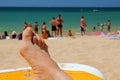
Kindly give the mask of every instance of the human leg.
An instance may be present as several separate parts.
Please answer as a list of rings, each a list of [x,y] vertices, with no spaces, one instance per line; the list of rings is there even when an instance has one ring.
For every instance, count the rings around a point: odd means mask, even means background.
[[[25,31],[24,29],[23,36],[23,45],[22,45],[20,50],[20,54],[25,58],[32,68],[34,72],[34,80],[72,80],[68,75],[61,70],[58,66],[50,57],[51,56],[46,55],[48,54],[48,48],[46,44],[39,36],[35,35],[33,36],[32,28],[30,28],[28,27]]]

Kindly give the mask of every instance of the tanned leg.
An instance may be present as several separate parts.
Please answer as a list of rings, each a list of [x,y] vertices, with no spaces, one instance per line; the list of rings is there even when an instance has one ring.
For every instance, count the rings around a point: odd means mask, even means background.
[[[53,61],[49,55],[48,51],[48,47],[44,41],[45,40],[43,40],[37,35],[33,33],[32,28],[29,27],[25,29],[23,33],[23,38],[22,42],[23,41],[22,45],[20,49],[20,53],[26,60],[30,65],[32,68],[34,72],[34,79],[32,80],[72,80],[71,77],[70,77],[59,68],[57,64]]]

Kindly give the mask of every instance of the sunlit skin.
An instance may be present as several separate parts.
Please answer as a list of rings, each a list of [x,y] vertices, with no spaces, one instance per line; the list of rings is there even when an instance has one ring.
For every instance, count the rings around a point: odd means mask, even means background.
[[[23,38],[22,42],[23,42],[21,47],[20,49],[20,53],[23,57],[24,58],[25,58],[32,68],[34,72],[34,76],[33,80],[72,80],[71,77],[70,77],[64,72],[59,68],[55,61],[52,60],[50,56],[48,51],[48,47],[44,40],[38,36],[38,35],[34,33],[31,27],[29,27],[25,29],[23,33]]]

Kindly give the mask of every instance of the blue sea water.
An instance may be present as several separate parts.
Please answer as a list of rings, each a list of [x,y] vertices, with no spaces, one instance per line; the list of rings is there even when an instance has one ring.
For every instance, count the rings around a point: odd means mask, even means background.
[[[51,30],[50,19],[51,21],[52,17],[56,17],[60,14],[61,14],[64,20],[63,27],[63,31],[65,32],[69,30],[70,29],[76,32],[80,31],[80,20],[81,16],[84,16],[87,24],[87,31],[92,31],[92,27],[95,26],[97,26],[98,22],[100,24],[104,24],[108,21],[106,20],[111,20],[112,28],[112,30],[115,30],[120,29],[120,8],[88,8],[77,8],[71,7],[67,8],[61,7],[63,8],[53,7],[55,8],[48,7],[44,8],[38,7],[28,7],[30,8],[24,7],[0,7],[0,33],[4,33],[2,32],[6,31],[10,33],[15,30],[15,31],[20,32],[24,31],[23,30],[23,24],[25,21],[29,24],[35,25],[33,24],[37,21],[39,24],[39,32],[40,30],[41,24],[45,21],[47,23],[47,27],[50,31]],[[107,30],[107,28],[106,26],[104,30]]]

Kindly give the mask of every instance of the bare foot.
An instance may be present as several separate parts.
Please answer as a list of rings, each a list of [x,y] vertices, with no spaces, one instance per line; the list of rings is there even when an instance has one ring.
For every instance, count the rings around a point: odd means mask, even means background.
[[[20,50],[20,54],[25,58],[32,68],[34,72],[34,80],[72,80],[68,75],[61,70],[58,66],[50,57],[48,51],[48,47],[44,41],[45,40],[43,40],[37,35],[33,33],[32,28],[28,27],[28,28],[24,30],[23,35],[23,45],[22,45]]]

